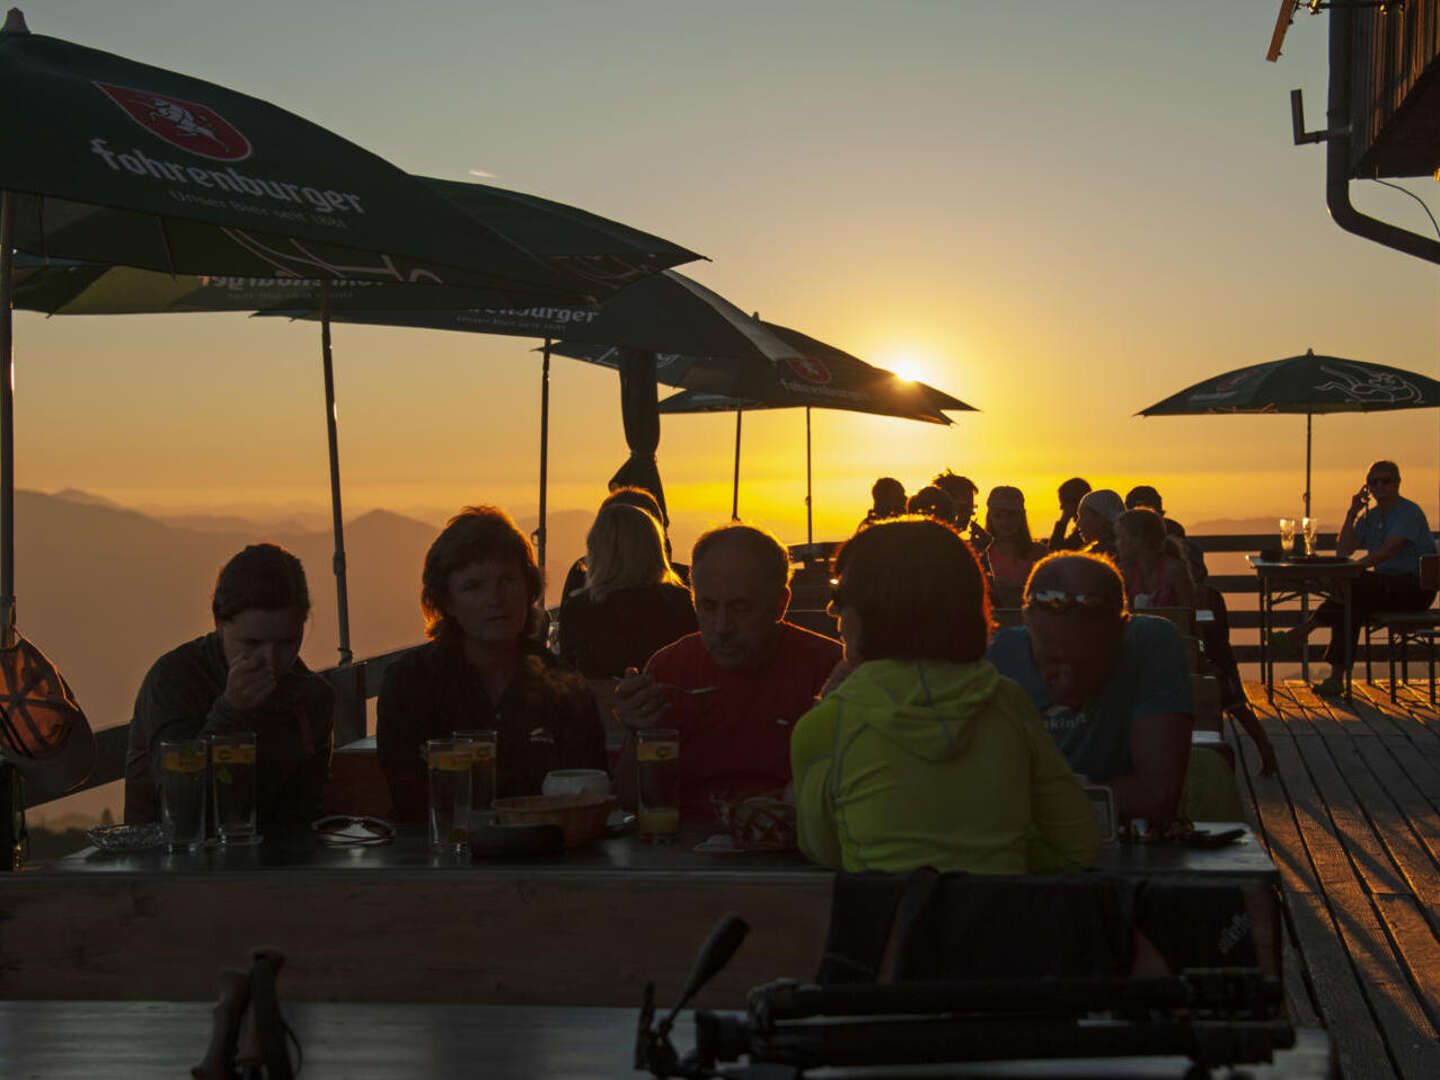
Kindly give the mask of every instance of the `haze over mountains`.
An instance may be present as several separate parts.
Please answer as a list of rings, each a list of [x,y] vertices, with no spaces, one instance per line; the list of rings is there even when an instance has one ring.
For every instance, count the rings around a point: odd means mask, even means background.
[[[313,668],[331,667],[338,661],[332,538],[328,530],[287,528],[283,520],[265,525],[242,517],[190,515],[175,519],[154,518],[85,492],[67,490],[52,495],[20,490],[16,496],[16,587],[18,628],[59,666],[96,729],[128,722],[139,683],[154,660],[170,649],[213,628],[208,604],[218,568],[234,553],[255,540],[272,540],[298,555],[306,568],[313,606],[301,657]],[[418,605],[420,567],[440,524],[375,510],[345,523],[352,649],[358,659],[423,641],[423,626]],[[558,576],[582,552],[591,514],[574,509],[549,515],[551,576]],[[106,804],[120,816],[118,784],[31,811],[32,824],[46,818],[97,817]],[[528,532],[535,522],[519,522]]]

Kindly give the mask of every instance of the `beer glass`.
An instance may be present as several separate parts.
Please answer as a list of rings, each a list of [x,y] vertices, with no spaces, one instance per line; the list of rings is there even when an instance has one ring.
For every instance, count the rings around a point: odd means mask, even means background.
[[[497,788],[498,732],[492,728],[453,732],[453,738],[456,743],[462,744],[471,755],[471,799],[472,821],[478,822],[492,811]]]
[[[679,775],[679,734],[677,729],[656,728],[638,731],[636,751],[638,804],[637,824],[639,836],[657,843],[673,840],[679,829],[678,789]]]
[[[206,806],[208,799],[206,770],[208,749],[205,739],[161,741],[159,745],[161,813],[162,825],[171,851],[197,851],[204,846],[206,827]]]
[[[256,794],[257,738],[254,732],[237,732],[211,735],[210,740],[210,761],[216,833],[219,843],[228,846],[258,844]]]
[[[469,747],[452,739],[433,739],[426,742],[425,749],[429,783],[429,840],[432,851],[439,853],[463,853],[468,849],[469,823],[471,808],[471,753]]]
[[[1279,524],[1282,559],[1289,559],[1294,553],[1294,542],[1296,535],[1298,522],[1291,518],[1279,518]]]
[[[1316,519],[1309,517],[1300,518],[1298,530],[1303,539],[1304,552],[1306,556],[1313,556],[1315,552],[1317,526]]]

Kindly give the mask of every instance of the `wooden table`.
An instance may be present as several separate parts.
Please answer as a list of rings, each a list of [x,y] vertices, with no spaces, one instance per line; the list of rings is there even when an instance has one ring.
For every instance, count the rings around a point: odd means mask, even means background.
[[[1260,629],[1260,663],[1262,680],[1269,696],[1273,699],[1273,677],[1274,659],[1269,650],[1269,636],[1273,627],[1273,613],[1275,604],[1299,598],[1314,597],[1337,600],[1343,607],[1342,627],[1347,653],[1344,657],[1343,680],[1346,696],[1350,697],[1352,656],[1348,653],[1352,627],[1352,583],[1366,571],[1359,563],[1347,560],[1337,562],[1315,561],[1271,561],[1252,554],[1246,558],[1256,573],[1259,593]],[[1301,650],[1302,676],[1309,681],[1308,644]]]
[[[811,979],[818,965],[828,924],[832,875],[794,853],[703,854],[691,849],[709,830],[687,830],[676,845],[654,846],[627,834],[561,855],[517,862],[464,862],[428,853],[421,832],[405,830],[394,845],[336,850],[277,838],[253,848],[107,856],[91,850],[24,873],[0,874],[0,999],[210,999],[219,967],[241,963],[255,944],[274,944],[289,956],[282,989],[293,1000],[451,1002],[632,1006],[652,978],[662,998],[677,995],[700,943],[723,913],[737,911],[752,924],[751,936],[730,965],[706,990],[700,1004],[728,1005],[742,1000],[748,988],[781,976]],[[1161,845],[1107,847],[1101,868],[1173,881],[1241,885],[1271,904],[1263,923],[1274,922],[1277,871],[1252,836],[1214,852]]]
[[[284,1000],[281,1008],[304,1049],[303,1080],[431,1080],[438,1077],[484,1077],[488,1080],[531,1080],[542,1077],[605,1080],[648,1076],[632,1069],[636,1009],[603,1008],[307,1003]],[[183,1001],[52,1001],[48,1002],[0,1002],[0,1053],[7,1080],[94,1080],[98,1077],[184,1077],[206,1052],[211,1022],[209,1005]],[[1044,1062],[977,1064],[939,1070],[930,1065],[882,1075],[1016,1078],[1105,1077],[1181,1080],[1189,1064],[1185,1059],[1153,1057]],[[1328,1075],[1329,1043],[1321,1031],[1299,1031],[1295,1049],[1279,1054],[1273,1066],[1248,1066],[1244,1071],[1258,1080],[1320,1080]],[[693,1044],[689,1016],[682,1016],[673,1041],[682,1053]],[[829,1077],[852,1076],[854,1071],[826,1071]]]

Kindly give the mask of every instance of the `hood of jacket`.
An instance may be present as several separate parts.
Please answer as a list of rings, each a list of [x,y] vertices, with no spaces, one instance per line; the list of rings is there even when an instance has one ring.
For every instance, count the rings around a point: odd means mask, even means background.
[[[966,751],[974,721],[1004,693],[1006,682],[988,661],[971,662],[881,660],[862,663],[832,695],[845,711],[846,727],[864,723],[880,735],[924,760],[945,760]]]

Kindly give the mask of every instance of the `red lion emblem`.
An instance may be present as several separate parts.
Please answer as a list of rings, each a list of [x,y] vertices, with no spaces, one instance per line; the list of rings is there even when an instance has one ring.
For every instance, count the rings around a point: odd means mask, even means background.
[[[173,145],[192,154],[220,161],[240,161],[250,156],[252,148],[248,139],[215,111],[206,106],[165,95],[97,82],[93,84],[142,127]]]
[[[823,384],[831,381],[831,374],[826,366],[819,358],[807,355],[799,357],[785,357],[786,362],[795,373],[807,381],[818,384]]]

